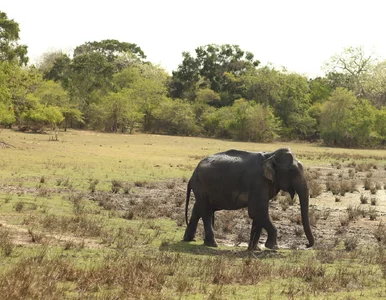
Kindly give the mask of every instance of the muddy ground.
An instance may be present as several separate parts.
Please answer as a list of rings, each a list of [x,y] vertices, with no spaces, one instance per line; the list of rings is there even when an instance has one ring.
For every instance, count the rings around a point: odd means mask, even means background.
[[[333,246],[346,240],[356,240],[358,244],[367,245],[377,244],[377,230],[385,230],[382,226],[386,220],[386,167],[373,165],[359,167],[338,165],[334,166],[315,167],[307,169],[310,185],[315,189],[320,188],[320,194],[310,198],[310,219],[317,247]],[[130,218],[150,218],[163,217],[172,218],[180,226],[185,227],[184,213],[187,183],[180,180],[175,180],[156,184],[145,184],[141,187],[134,187],[132,192],[127,195],[114,195],[114,204],[121,209],[128,211]],[[278,230],[278,242],[280,248],[304,248],[307,242],[300,221],[300,208],[298,200],[295,196],[295,203],[287,203],[289,199],[282,192],[270,203],[270,214],[273,221]],[[220,211],[215,213],[215,235],[218,243],[223,245],[246,246],[249,240],[251,221],[248,216],[246,209],[235,211]],[[328,191],[329,187],[334,184],[339,186],[342,181],[349,185],[351,192],[341,193],[338,187],[338,195],[334,195],[332,191]],[[197,239],[203,239],[203,227],[200,221],[197,235]],[[363,182],[368,179],[373,190],[365,190]],[[189,217],[194,203],[194,197],[192,192],[189,208]],[[264,231],[259,243],[262,248],[266,237]],[[367,197],[367,203],[362,204],[360,198]],[[378,190],[374,190],[375,186]]]
[[[310,198],[310,219],[316,242],[315,247],[320,248],[334,246],[341,242],[350,240],[363,245],[376,245],[379,231],[384,232],[385,228],[381,225],[386,223],[386,167],[373,165],[365,167],[334,165],[308,168],[309,185],[313,189],[321,191],[312,193],[319,195]],[[156,183],[138,182],[130,184],[130,188],[120,189],[117,193],[96,191],[92,193],[85,194],[84,197],[97,202],[106,209],[118,209],[126,220],[139,219],[170,218],[175,221],[178,226],[185,228],[185,216],[186,180],[179,179]],[[285,194],[279,193],[278,197],[270,202],[270,215],[278,230],[278,242],[280,248],[304,249],[307,242],[300,221],[300,207],[297,198],[293,204]],[[235,211],[220,211],[215,213],[215,234],[217,241],[220,245],[228,245],[238,247],[244,247],[248,244],[251,223],[246,209]],[[32,243],[25,226],[10,226],[2,216],[1,226],[10,227],[14,232],[15,242],[19,244]],[[30,188],[11,186],[1,186],[3,192],[14,194],[40,192],[35,188]],[[339,186],[341,182],[348,182],[351,191],[343,193],[338,190],[333,193],[331,189],[331,185]],[[379,189],[370,191],[364,189],[364,183],[366,179],[370,181],[370,185]],[[200,220],[197,236],[198,241],[203,238],[203,226]],[[194,196],[192,192],[189,208],[189,217],[194,203]],[[266,237],[264,230],[259,243],[262,249]],[[86,241],[87,247],[98,247],[98,244],[92,241]],[[50,235],[61,240],[74,239],[71,237]],[[362,204],[360,199],[367,196],[367,203]],[[52,190],[51,193],[65,191]]]

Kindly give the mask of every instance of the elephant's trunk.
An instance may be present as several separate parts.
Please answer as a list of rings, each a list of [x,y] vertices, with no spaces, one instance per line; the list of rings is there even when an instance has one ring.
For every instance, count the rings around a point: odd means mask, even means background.
[[[312,247],[314,244],[314,237],[311,231],[309,219],[308,209],[309,203],[309,192],[307,184],[305,180],[302,180],[303,182],[299,184],[295,187],[295,191],[296,191],[299,197],[300,204],[301,210],[302,223],[303,225],[304,231],[309,243],[308,242],[307,247]]]

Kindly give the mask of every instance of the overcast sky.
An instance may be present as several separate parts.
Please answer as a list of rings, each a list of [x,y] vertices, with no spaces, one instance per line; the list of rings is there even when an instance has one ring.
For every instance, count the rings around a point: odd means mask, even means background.
[[[386,2],[371,0],[362,1],[330,0],[264,0],[232,0],[142,0],[138,1],[128,0],[67,0],[63,1],[47,0],[1,0],[0,9],[20,25],[21,44],[27,44],[29,57],[33,63],[45,52],[56,50],[63,50],[70,53],[77,46],[89,41],[99,41],[105,39],[116,39],[122,42],[134,43],[140,46],[152,63],[161,65],[169,72],[176,69],[182,61],[182,52],[187,51],[193,53],[195,48],[212,43],[219,44],[238,44],[241,49],[252,52],[263,64],[270,63],[278,67],[283,66],[290,70],[312,77],[323,74],[321,68],[324,62],[334,54],[342,52],[344,47],[353,46],[364,46],[366,51],[375,52],[382,58],[386,58],[385,18]]]

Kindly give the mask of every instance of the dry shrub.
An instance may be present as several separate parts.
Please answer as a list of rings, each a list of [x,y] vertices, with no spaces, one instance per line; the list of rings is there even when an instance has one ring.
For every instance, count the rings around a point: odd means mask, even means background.
[[[310,198],[315,198],[321,194],[322,192],[322,188],[318,181],[314,180],[310,180],[308,183],[309,189],[309,194]]]
[[[136,187],[145,187],[147,185],[147,181],[135,181],[134,184]]]
[[[118,285],[122,288],[118,297],[126,298],[128,294],[133,299],[145,299],[154,298],[159,295],[166,281],[166,269],[176,267],[176,262],[172,260],[170,261],[162,261],[162,257],[144,257],[141,255],[128,256],[122,257],[118,255],[106,258],[101,266],[89,269],[81,273],[77,282],[77,288],[84,293],[89,293],[99,289],[100,286],[104,286],[109,289],[111,289]]]
[[[216,222],[215,224],[217,228],[220,228],[223,233],[231,233],[234,228],[236,224],[237,212],[238,211],[223,211],[225,212],[218,213],[216,216]]]
[[[169,189],[174,189],[176,186],[176,182],[175,181],[171,181],[166,183],[166,187]]]
[[[338,182],[334,180],[328,179],[326,183],[326,187],[327,191],[331,191],[333,195],[339,195],[341,189],[340,186],[339,182]]]
[[[336,258],[336,254],[334,250],[330,248],[324,248],[326,249],[321,249],[317,251],[316,252],[316,259],[320,261],[323,264],[329,263],[330,264],[334,263],[334,262]]]
[[[111,189],[112,193],[118,193],[121,188],[123,187],[123,183],[121,181],[117,180],[112,180],[111,184],[112,183]]]
[[[52,259],[46,259],[44,255],[25,259],[17,263],[17,265],[4,275],[0,277],[0,292],[2,299],[65,299],[65,290],[63,286],[58,284],[59,281],[71,281],[76,278],[77,272],[70,261],[58,258]]]
[[[378,189],[377,189],[376,185],[372,185],[370,188],[370,191],[372,195],[375,195],[376,194]]]
[[[104,223],[101,218],[97,217],[90,217],[83,214],[73,216],[64,216],[48,215],[43,218],[41,222],[43,227],[47,230],[57,232],[66,232],[71,233],[77,236],[100,237],[103,231]]]
[[[42,243],[45,236],[42,232],[38,232],[31,228],[28,228],[28,234],[30,235],[32,243]]]
[[[91,193],[94,193],[96,190],[96,186],[98,185],[99,181],[98,179],[93,179],[95,180],[90,180],[89,189]]]
[[[279,203],[283,211],[286,211],[288,209],[289,205],[288,199],[285,197],[280,197],[279,199]]]
[[[343,196],[348,192],[352,192],[352,185],[351,181],[343,180],[341,181],[340,182],[340,195]],[[355,188],[355,183],[354,186]]]
[[[112,196],[110,194],[102,192],[98,193],[97,193],[94,198],[94,201],[98,202],[99,206],[103,207],[103,209],[107,210],[111,210],[115,208],[115,204],[114,204]]]
[[[350,169],[348,170],[349,178],[353,179],[355,176],[355,169]]]
[[[365,178],[363,182],[364,184],[364,189],[366,190],[370,190],[371,186],[372,186],[372,182],[370,178]]]
[[[344,242],[344,246],[345,250],[351,252],[349,251],[354,251],[357,247],[359,243],[359,240],[357,236],[349,236],[351,237],[346,237],[343,242]]]
[[[316,209],[314,208],[316,207],[312,207],[309,211],[309,217],[310,225],[312,226],[316,226],[317,223],[321,217],[321,212]]]
[[[368,202],[368,197],[366,195],[362,194],[360,196],[360,200],[361,204],[367,204]]]
[[[368,163],[359,163],[361,164],[357,164],[355,167],[355,169],[358,173],[359,172],[369,171],[371,169],[372,165]]]
[[[386,245],[386,226],[381,222],[380,222],[374,232],[374,236],[380,244],[385,245]]]
[[[378,213],[376,209],[374,207],[370,207],[368,211],[369,219],[373,221],[374,219],[375,221],[378,216]]]
[[[361,212],[359,208],[359,206],[354,207],[350,205],[347,208],[347,216],[350,221],[356,220],[361,214]]]
[[[15,246],[12,240],[10,231],[9,229],[4,227],[0,227],[0,249],[4,256],[8,256],[12,254],[14,247]]]
[[[22,200],[20,200],[15,204],[14,209],[15,207],[15,211],[20,212],[23,210],[25,204],[24,203]]]

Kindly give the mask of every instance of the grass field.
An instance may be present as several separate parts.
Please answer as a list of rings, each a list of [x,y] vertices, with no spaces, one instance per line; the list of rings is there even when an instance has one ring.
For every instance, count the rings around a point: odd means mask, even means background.
[[[134,135],[107,134],[83,131],[71,131],[59,134],[59,141],[49,141],[49,135],[20,133],[3,129],[0,134],[0,139],[14,147],[0,148],[0,298],[7,299],[296,299],[384,299],[386,295],[386,157],[386,150],[342,149],[321,147],[315,144],[293,143],[260,144],[225,141],[211,139],[138,134]],[[281,195],[271,203],[271,217],[278,228],[280,250],[247,252],[245,244],[248,240],[250,221],[244,210],[216,213],[216,236],[221,247],[213,249],[203,246],[201,224],[197,242],[185,243],[181,241],[185,229],[184,214],[186,183],[198,162],[206,155],[234,148],[255,151],[271,151],[281,147],[290,147],[306,167],[312,192],[310,215],[317,246],[310,250],[303,249],[306,240],[298,222],[299,204],[287,202],[285,195]]]

